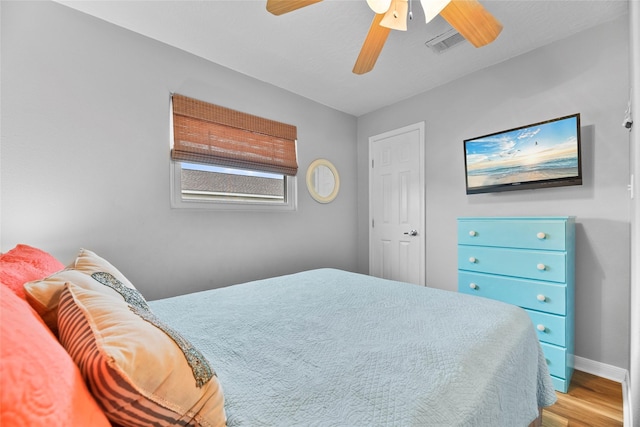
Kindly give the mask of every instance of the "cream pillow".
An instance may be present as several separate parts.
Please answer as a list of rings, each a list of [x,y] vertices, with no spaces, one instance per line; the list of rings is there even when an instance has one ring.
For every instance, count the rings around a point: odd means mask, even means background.
[[[123,286],[128,288],[135,289],[129,280],[111,264],[91,251],[85,249],[81,249],[73,263],[63,270],[43,279],[29,282],[24,285],[25,295],[28,302],[42,318],[50,329],[57,335],[57,318],[58,302],[65,283],[69,282],[81,287],[112,294],[116,291],[90,276],[95,273],[107,273]]]
[[[96,272],[108,272],[125,285],[130,288],[135,289],[134,285],[115,267],[109,262],[92,251],[85,249],[80,249],[79,253],[74,261],[68,268],[74,269],[90,275]]]
[[[84,289],[71,283],[63,289],[60,297],[58,321],[60,340],[78,366],[93,395],[111,421],[122,426],[157,425],[224,426],[226,422],[223,393],[215,375],[204,356],[177,332],[158,321],[145,304],[133,296],[137,291],[131,292],[129,296],[116,296],[90,289]]]

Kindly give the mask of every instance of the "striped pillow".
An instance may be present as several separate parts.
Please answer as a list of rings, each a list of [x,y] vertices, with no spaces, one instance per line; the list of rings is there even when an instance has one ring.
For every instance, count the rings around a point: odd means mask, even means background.
[[[208,426],[224,426],[226,422],[223,393],[216,376],[208,376],[205,381],[198,377],[198,371],[187,357],[194,357],[208,366],[207,361],[193,348],[187,353],[178,342],[189,344],[184,338],[174,336],[175,331],[166,332],[141,316],[141,312],[153,314],[126,302],[121,297],[83,288],[68,282],[61,294],[59,303],[58,324],[61,342],[79,367],[92,393],[110,420],[122,426],[165,425]]]

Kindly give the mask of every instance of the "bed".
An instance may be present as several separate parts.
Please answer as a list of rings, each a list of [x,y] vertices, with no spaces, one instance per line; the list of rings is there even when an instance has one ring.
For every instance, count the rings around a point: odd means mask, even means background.
[[[89,395],[110,422],[119,425],[154,425],[147,421],[136,424],[127,414],[139,417],[160,405],[164,420],[155,425],[227,425],[231,427],[279,426],[530,426],[540,422],[540,408],[555,403],[556,396],[531,320],[522,309],[501,302],[333,269],[318,269],[154,301],[146,301],[114,266],[92,252],[83,250],[68,268],[24,285],[26,298],[76,364]],[[133,387],[131,393],[139,395],[128,403],[115,405],[102,394],[100,380],[91,377],[97,357],[106,351],[111,352],[103,370],[108,382],[115,376]],[[84,325],[88,337],[100,329],[99,338],[78,344],[76,335],[82,335]],[[78,355],[77,347],[97,347],[89,361]],[[110,334],[115,333],[116,351],[108,350]],[[145,359],[132,360],[146,350]],[[3,393],[3,415],[8,404]],[[86,326],[84,320],[94,314],[98,312]],[[123,343],[133,333],[133,343]],[[156,334],[160,344],[148,337]]]

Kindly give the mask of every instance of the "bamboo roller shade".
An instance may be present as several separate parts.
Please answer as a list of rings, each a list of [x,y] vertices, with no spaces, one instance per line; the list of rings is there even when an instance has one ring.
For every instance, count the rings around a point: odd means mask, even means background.
[[[173,107],[174,144],[171,154],[173,160],[202,163],[275,173],[293,176],[297,174],[298,167],[296,150],[297,128],[294,126],[248,114],[180,95],[174,93],[172,97]]]

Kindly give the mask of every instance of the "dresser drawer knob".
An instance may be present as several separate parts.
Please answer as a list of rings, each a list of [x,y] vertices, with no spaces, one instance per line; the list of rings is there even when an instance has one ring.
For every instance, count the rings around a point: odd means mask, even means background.
[[[545,302],[546,300],[546,296],[542,294],[538,294],[536,298],[537,298],[538,301]]]
[[[546,327],[542,324],[538,324],[536,327],[538,331],[542,332],[546,331]]]
[[[469,286],[472,289],[476,290],[478,289],[478,285],[474,283],[470,283]]]
[[[473,230],[472,230],[470,231],[469,232],[469,236],[473,237],[477,236],[477,232]]]
[[[542,240],[546,239],[546,233],[542,232],[538,232],[537,235],[536,235],[538,239]]]
[[[547,270],[546,269],[546,268],[545,264],[541,263],[540,263],[538,264],[537,265],[537,269],[541,271]]]
[[[469,260],[470,263],[476,263],[477,261],[478,260],[474,257],[470,257]]]

